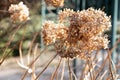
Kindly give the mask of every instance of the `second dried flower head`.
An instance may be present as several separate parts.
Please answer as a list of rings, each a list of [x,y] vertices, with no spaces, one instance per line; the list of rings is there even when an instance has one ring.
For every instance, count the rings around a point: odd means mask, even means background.
[[[64,0],[45,0],[46,4],[49,5],[56,7],[59,7],[64,5]]]

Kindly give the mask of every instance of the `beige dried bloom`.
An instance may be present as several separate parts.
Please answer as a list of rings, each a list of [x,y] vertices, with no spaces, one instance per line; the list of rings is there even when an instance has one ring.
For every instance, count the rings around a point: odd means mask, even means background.
[[[64,0],[45,0],[45,1],[47,5],[51,5],[55,7],[59,7],[64,5]]]
[[[20,4],[11,4],[11,5],[8,10],[9,12],[10,14],[11,12],[11,16],[10,17],[13,22],[20,21],[20,22],[25,21],[30,19],[29,16],[29,11],[26,5],[23,4],[23,2],[18,3]]]
[[[66,57],[73,58],[78,56],[82,58],[88,59],[93,51],[96,50],[101,50],[99,49],[104,48],[104,49],[108,48],[108,46],[109,40],[108,40],[106,35],[102,34],[106,31],[111,27],[110,17],[106,16],[106,14],[100,10],[96,10],[92,8],[89,8],[89,9],[81,11],[75,12],[74,11],[69,9],[65,9],[59,13],[59,20],[60,24],[64,24],[64,20],[68,19],[69,26],[68,24],[67,28],[67,32],[64,34],[67,35],[63,38],[61,38],[59,42],[55,44],[55,47],[58,54],[62,57]],[[59,36],[57,35],[53,37],[57,38]],[[51,41],[55,38],[50,38],[52,39]],[[53,42],[56,42],[56,38],[55,41]],[[52,34],[48,35],[51,36],[51,35]],[[52,33],[55,35],[53,32]],[[55,26],[54,24],[53,26]],[[59,33],[61,33],[60,31]]]
[[[43,36],[44,43],[47,45],[52,44],[50,43],[54,43],[58,40],[65,39],[67,36],[67,27],[66,27],[62,24],[56,24],[52,21],[46,21],[44,25],[43,26],[42,32]]]
[[[74,11],[70,9],[65,9],[62,11],[61,9],[58,14],[59,14],[59,20],[60,22],[64,22],[64,20],[73,14],[74,14]]]

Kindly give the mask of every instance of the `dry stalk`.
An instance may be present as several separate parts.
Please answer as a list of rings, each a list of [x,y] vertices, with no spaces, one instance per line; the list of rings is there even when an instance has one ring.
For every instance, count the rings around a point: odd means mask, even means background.
[[[61,78],[60,80],[63,80],[64,76],[65,68],[65,58],[63,61],[62,71]]]
[[[83,80],[83,77],[88,63],[88,61],[86,61],[85,65],[82,71],[80,76],[80,80]]]
[[[108,71],[106,69],[103,74],[100,78],[99,80],[103,80],[104,77]]]
[[[30,64],[30,56],[33,45],[34,42],[36,38],[39,33],[37,31],[34,36],[30,45],[30,49],[29,47],[27,58],[28,58],[28,64]]]
[[[23,63],[22,50],[22,46],[23,42],[22,40],[20,43],[19,50],[20,60],[23,65],[25,63]],[[26,29],[26,27],[23,32],[22,39],[23,41],[24,38],[25,33]]]
[[[95,75],[96,73],[95,77],[95,80],[99,77],[100,73],[103,69],[108,59],[107,57],[101,66],[96,72]]]
[[[96,58],[99,53],[98,49],[97,51],[94,57],[93,56],[93,60],[94,62]]]
[[[52,75],[50,80],[54,80],[55,75],[56,75],[61,63],[62,59],[62,57],[59,61],[58,65],[55,70],[53,74]]]
[[[31,66],[32,68],[32,66],[38,59],[41,55],[43,53],[47,50],[48,46],[46,46],[35,59],[36,60],[34,60],[28,65],[30,69]],[[25,80],[24,79],[26,76],[28,72],[28,70],[26,70],[23,75],[22,74],[21,80]]]
[[[110,73],[112,80],[116,80],[114,78],[113,70],[112,72],[113,69],[112,68],[111,58],[111,55],[108,54],[109,58],[109,67]]]
[[[29,73],[32,73],[34,71],[22,62],[25,62],[23,61],[22,52],[22,41],[21,41],[19,49],[20,59],[20,63],[18,60],[17,62],[20,67],[26,70],[28,70]]]
[[[94,80],[94,73],[92,73],[93,67],[92,63],[93,61],[89,59],[88,62],[88,66],[89,68],[88,72],[89,70],[91,80]]]
[[[70,65],[70,61],[68,57],[68,62],[67,60],[68,63],[69,75],[70,80],[74,80],[72,78],[72,74]]]
[[[22,68],[28,70],[28,72],[32,74],[31,77],[32,75],[31,80],[34,80],[36,76],[35,73],[35,62],[32,66],[32,68],[29,67],[23,63],[24,61],[23,62],[22,51],[22,41],[21,41],[19,49],[20,57],[20,62],[17,61],[18,65]],[[33,55],[33,61],[35,58],[36,53],[38,45],[38,44],[36,44]],[[24,39],[25,30],[24,28],[23,37],[22,38]],[[32,45],[31,44],[31,46],[32,46]]]
[[[31,80],[34,80],[36,78],[35,71],[35,63],[32,64],[31,67],[28,66],[24,64],[23,63],[22,52],[21,54],[22,50],[21,52],[21,45],[19,50],[20,52],[20,56],[21,62],[18,62],[19,66],[27,70],[29,70],[27,71],[33,75],[30,76],[32,76]],[[30,47],[28,53],[27,58],[28,56],[28,62],[30,62],[30,53],[32,49],[33,43],[35,40],[38,34],[38,32],[36,32],[34,36]],[[33,62],[35,60],[35,56],[37,52],[37,50],[38,44],[36,44],[33,55]]]
[[[36,76],[35,71],[35,62],[32,66],[32,79],[30,80],[35,80]],[[33,59],[34,61],[37,53],[38,45],[38,44],[36,44],[33,54]]]
[[[36,76],[35,80],[39,80],[38,79],[41,75],[47,68],[50,64],[55,58],[58,54],[56,54],[51,60],[50,59],[48,63],[41,72]]]
[[[109,55],[111,55],[113,51],[117,46],[117,45],[120,41],[120,37],[116,42],[112,49],[109,51],[108,50],[108,55],[101,66],[96,72],[96,75],[95,80],[98,78],[100,72],[101,72],[105,65],[107,61],[108,59],[109,61]]]
[[[21,41],[20,44],[19,49],[20,61],[23,65],[24,63],[22,53],[22,47],[23,41]]]
[[[78,80],[77,77],[73,71],[73,68],[71,71],[73,76],[75,80]]]
[[[19,45],[22,40],[21,38],[11,49],[4,58],[2,57],[0,61],[0,65],[3,63],[6,58],[12,51],[14,49]]]
[[[11,50],[8,52],[6,52],[6,51],[14,38],[19,29],[23,26],[22,25],[26,23],[26,21],[24,22],[18,26],[12,35],[11,35],[9,40],[6,44],[6,48],[4,50],[2,58],[0,60],[0,65],[1,65],[9,54],[9,53],[13,51]],[[16,44],[15,46],[12,48],[15,48]],[[18,43],[19,43],[19,42],[18,41]]]

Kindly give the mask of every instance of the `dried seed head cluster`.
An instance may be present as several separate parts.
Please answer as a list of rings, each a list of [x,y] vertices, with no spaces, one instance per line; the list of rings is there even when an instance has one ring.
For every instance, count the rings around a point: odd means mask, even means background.
[[[67,37],[67,27],[65,27],[62,23],[56,24],[52,21],[46,21],[43,27],[42,31],[43,35],[44,43],[47,45],[54,43],[59,40],[64,39]]]
[[[62,57],[68,57],[72,58],[78,56],[82,58],[88,59],[93,51],[96,50],[100,50],[98,49],[104,48],[104,49],[108,48],[109,39],[108,41],[107,37],[108,36],[103,34],[107,29],[108,31],[111,25],[110,21],[110,17],[106,16],[106,14],[100,10],[96,10],[92,8],[89,8],[89,9],[78,12],[74,12],[73,10],[67,9],[60,11],[59,16],[59,21],[61,25],[65,27],[63,22],[67,19],[68,19],[70,24],[69,25],[65,30],[65,34],[63,34],[61,38],[59,38],[59,42],[55,44],[55,47],[58,53]],[[52,41],[54,38],[49,39],[48,40],[48,36],[51,36],[50,32],[49,34],[47,34],[43,33],[44,37],[44,41]],[[47,29],[46,33],[47,32],[51,31],[56,37],[54,37],[57,38],[58,36],[55,34],[54,33],[59,31],[55,30],[55,32],[54,32],[53,27],[56,27],[54,24],[51,28],[53,29]],[[46,27],[46,22],[43,28],[44,31]],[[60,33],[62,32],[60,31],[58,32]],[[56,42],[56,39],[55,40],[54,42]],[[59,26],[61,26],[60,24]],[[46,38],[47,40],[45,40]],[[49,26],[50,28],[50,25]],[[66,36],[63,36],[64,35]]]
[[[45,0],[45,1],[47,5],[51,5],[55,7],[59,7],[64,5],[64,0]]]
[[[20,21],[20,22],[25,21],[30,19],[29,16],[29,11],[26,5],[23,4],[23,2],[21,2],[17,5],[18,4],[11,4],[11,5],[8,10],[9,12],[10,14],[11,12],[11,16],[10,17],[13,22]]]

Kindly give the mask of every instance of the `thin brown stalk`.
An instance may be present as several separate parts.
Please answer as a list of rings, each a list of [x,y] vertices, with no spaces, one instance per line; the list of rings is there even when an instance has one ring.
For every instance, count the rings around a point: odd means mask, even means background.
[[[73,76],[75,80],[78,80],[77,77],[73,71],[72,69],[71,71]]]
[[[23,63],[22,50],[22,46],[25,33],[26,29],[26,27],[23,32],[22,38],[20,43],[19,50],[20,60],[23,65],[25,63]]]
[[[101,66],[96,72],[95,75],[96,73],[95,80],[99,77],[100,73],[103,69],[108,59],[108,57],[107,57]]]
[[[23,61],[22,51],[22,47],[23,41],[21,41],[20,44],[19,49],[20,61],[23,65],[24,64]]]
[[[98,49],[97,51],[94,57],[93,56],[93,60],[94,62],[99,52]]]
[[[25,21],[24,23],[20,24],[16,29],[12,35],[11,35],[9,40],[6,44],[7,48],[8,47],[14,38],[19,29],[23,26],[22,25],[26,23]]]
[[[95,76],[93,68],[94,70],[94,68],[92,63],[95,62],[91,59],[88,60],[89,62],[88,66],[89,64],[89,70],[91,78],[91,80],[95,80]]]
[[[114,78],[112,69],[111,58],[111,57],[108,53],[109,59],[109,67],[110,73],[112,80],[114,80]]]
[[[0,38],[3,38],[7,36],[11,35],[11,33],[16,31],[17,28],[21,25],[22,25],[21,28],[23,27],[26,28],[26,26],[24,26],[26,22],[21,23],[23,24],[16,25],[14,28],[11,24],[6,30],[6,31],[1,34],[0,33]],[[12,26],[12,27],[11,28],[11,26]]]
[[[95,80],[95,74],[94,70],[93,61],[95,64],[94,59],[91,59],[90,64],[91,68],[92,66],[92,72],[91,70],[92,74],[93,80]],[[97,54],[95,57],[97,57],[98,53],[97,51],[96,55]]]
[[[91,80],[94,80],[93,77],[91,69],[94,68],[90,65],[92,64],[92,60],[91,62],[89,58],[88,62],[88,66],[89,68],[88,73],[89,71],[90,75]]]
[[[32,66],[32,79],[30,80],[35,80],[36,76],[35,71],[35,62]],[[34,61],[37,53],[38,45],[38,44],[36,44],[33,54],[33,59]]]
[[[63,61],[62,71],[61,78],[60,80],[63,80],[64,76],[65,68],[65,58]]]
[[[88,63],[88,61],[86,61],[84,68],[83,68],[80,76],[80,80],[83,80],[84,73],[87,65]]]
[[[22,39],[18,41],[12,48],[5,56],[0,59],[0,65],[1,65],[10,53],[18,46]]]
[[[56,54],[49,62],[40,73],[36,76],[35,80],[37,80],[41,75],[47,68],[50,64],[55,58],[58,54]]]
[[[117,45],[120,41],[120,37],[116,42],[112,49],[109,51],[108,50],[108,55],[101,66],[96,72],[96,75],[95,80],[98,78],[99,74],[102,70],[104,67],[106,63],[109,58],[109,55],[111,55],[113,51],[117,46]]]
[[[0,66],[2,64],[8,55],[11,51],[10,49],[10,52],[6,52],[6,51],[8,48],[8,47],[11,43],[19,29],[20,29],[25,22],[21,24],[20,24],[14,32],[10,37],[10,39],[6,44],[5,52],[3,54],[2,59],[0,59]]]
[[[53,74],[52,75],[51,79],[49,80],[54,80],[55,75],[56,75],[61,63],[62,59],[63,58],[61,58],[58,64],[58,65],[55,70]]]
[[[108,71],[107,70],[105,71],[104,72],[100,78],[99,80],[103,80],[104,77]]]
[[[34,60],[29,64],[29,68],[36,62],[41,55],[43,53],[47,50],[48,46],[46,46],[35,59],[36,60]],[[25,80],[24,79],[26,76],[28,72],[28,70],[26,70],[23,75],[22,74],[21,80]]]
[[[69,75],[70,80],[72,80],[72,72],[71,71],[70,62],[69,57],[67,63],[68,61],[68,63]]]
[[[28,64],[30,64],[30,55],[33,45],[34,42],[36,38],[39,33],[37,31],[33,37],[32,41],[30,45],[30,49],[29,47],[27,58],[28,56]]]

